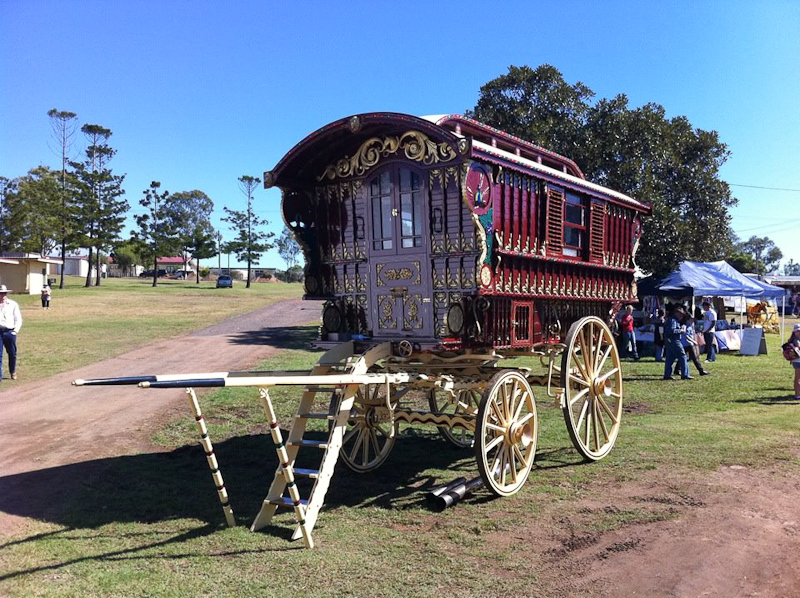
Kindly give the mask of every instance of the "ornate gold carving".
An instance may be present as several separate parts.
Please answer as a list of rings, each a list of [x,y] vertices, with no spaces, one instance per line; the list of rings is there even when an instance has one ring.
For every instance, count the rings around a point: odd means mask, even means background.
[[[417,294],[409,295],[404,298],[403,305],[404,316],[403,329],[406,330],[421,329],[423,326],[423,322],[419,315],[419,304],[421,300],[421,295]]]
[[[399,269],[387,269],[385,275],[386,279],[391,281],[402,280],[410,280],[413,276],[413,271],[409,268],[403,268]]]
[[[416,280],[412,283],[415,285],[420,285],[421,283],[421,266],[419,261],[412,262],[415,267],[417,272]]]
[[[378,304],[380,318],[379,327],[385,329],[397,329],[397,322],[394,316],[394,300],[392,296],[386,295],[378,295]]]
[[[351,132],[356,133],[361,129],[361,122],[359,116],[352,116],[348,122]]]
[[[352,157],[347,157],[327,166],[323,173],[317,177],[318,182],[324,179],[333,180],[338,177],[360,176],[379,163],[382,157],[387,157],[402,150],[406,158],[428,165],[455,159],[457,155],[455,151],[448,143],[444,142],[438,144],[431,140],[424,134],[418,131],[407,131],[398,137],[392,136],[383,138],[373,137],[365,141],[358,149]]]
[[[429,184],[431,188],[435,187],[435,183],[438,182],[441,187],[444,187],[443,179],[442,177],[443,173],[441,169],[432,169],[429,173]]]
[[[435,292],[434,295],[434,300],[437,307],[442,307],[442,308],[447,306],[447,298],[446,293],[442,292]]]
[[[445,289],[445,283],[444,278],[438,270],[433,266],[432,273],[433,283],[434,289]]]
[[[384,283],[381,275],[382,271],[386,264],[380,263],[376,265],[376,286],[379,287],[384,286]]]

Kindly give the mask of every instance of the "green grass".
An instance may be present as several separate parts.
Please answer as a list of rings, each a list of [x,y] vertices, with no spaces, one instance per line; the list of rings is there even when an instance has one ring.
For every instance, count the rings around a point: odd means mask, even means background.
[[[216,323],[234,315],[255,310],[279,299],[299,296],[303,293],[300,284],[254,284],[248,289],[238,280],[233,289],[216,289],[213,282],[159,280],[158,286],[153,288],[151,279],[104,279],[100,287],[84,288],[82,278],[67,276],[66,289],[54,288],[50,311],[43,310],[38,296],[20,294],[12,296],[20,305],[24,324],[18,338],[18,359],[19,383],[52,375],[120,354],[158,339],[179,335]],[[4,388],[12,386],[15,382],[9,381]]]
[[[424,499],[427,488],[458,476],[478,475],[472,452],[453,448],[440,439],[435,428],[405,427],[387,463],[377,471],[360,477],[339,464],[314,534],[318,547],[308,552],[289,542],[292,515],[282,512],[265,534],[248,531],[278,464],[255,389],[221,389],[200,398],[239,526],[227,530],[190,416],[180,417],[152,435],[163,451],[110,459],[100,464],[105,472],[71,499],[63,513],[35,523],[30,531],[0,547],[0,592],[12,596],[305,596],[430,596],[456,593],[460,596],[560,595],[544,577],[550,559],[560,557],[531,543],[526,531],[540,525],[568,527],[572,536],[563,541],[563,552],[589,545],[605,531],[673,519],[697,500],[683,491],[681,479],[687,484],[723,466],[735,465],[800,474],[799,405],[790,398],[792,372],[778,351],[778,337],[768,336],[769,355],[752,357],[722,354],[709,376],[690,381],[661,382],[662,366],[651,359],[625,363],[626,414],[618,441],[609,458],[595,464],[584,464],[571,446],[560,411],[535,388],[541,422],[536,466],[526,486],[516,496],[492,501],[484,491],[441,514],[430,511]],[[603,489],[650,479],[654,472],[671,477],[669,489],[627,506],[604,502]],[[307,369],[319,356],[311,351],[285,350],[261,366],[266,369]],[[296,407],[297,389],[271,392],[282,424],[287,426]],[[593,499],[597,507],[580,506],[585,499]]]

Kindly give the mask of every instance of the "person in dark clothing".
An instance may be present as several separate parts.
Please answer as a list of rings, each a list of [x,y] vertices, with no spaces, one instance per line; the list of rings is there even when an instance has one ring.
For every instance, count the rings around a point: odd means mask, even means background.
[[[681,335],[684,329],[682,323],[685,313],[682,307],[675,307],[666,322],[664,337],[666,354],[665,361],[664,380],[672,380],[672,370],[674,362],[677,360],[679,367],[680,374],[683,379],[690,379],[688,365],[687,357],[681,342]]]
[[[709,373],[703,367],[698,358],[698,347],[694,332],[694,318],[688,317],[685,320],[685,327],[686,331],[681,336],[681,342],[687,356],[692,362],[702,377]],[[679,363],[676,362],[674,373],[679,375]],[[687,369],[688,372],[688,364]]]
[[[663,362],[664,346],[664,329],[666,320],[665,319],[665,313],[663,309],[659,308],[656,313],[656,317],[654,321],[654,334],[655,356],[655,362]]]

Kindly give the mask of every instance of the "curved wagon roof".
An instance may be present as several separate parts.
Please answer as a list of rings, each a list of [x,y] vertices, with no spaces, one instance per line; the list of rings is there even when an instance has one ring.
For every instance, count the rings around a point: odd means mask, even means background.
[[[449,157],[464,155],[525,171],[556,184],[580,191],[588,192],[641,211],[649,210],[648,206],[625,194],[586,180],[582,171],[573,160],[487,125],[460,115],[439,115],[419,117],[405,114],[388,112],[376,112],[349,116],[335,121],[311,133],[292,148],[272,170],[264,173],[264,187],[277,186],[283,188],[308,187],[322,179],[325,171],[338,162],[353,160],[366,141],[413,130],[424,134]]]

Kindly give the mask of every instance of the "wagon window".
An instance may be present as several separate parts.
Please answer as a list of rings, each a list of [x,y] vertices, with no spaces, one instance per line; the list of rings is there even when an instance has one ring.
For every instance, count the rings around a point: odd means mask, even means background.
[[[403,248],[418,247],[422,246],[422,195],[419,176],[415,173],[407,169],[400,169],[399,173],[400,185],[401,231],[401,242]]]
[[[573,193],[567,192],[564,207],[564,240],[563,255],[575,257],[581,256],[586,245],[586,212],[585,203],[581,197]]]
[[[389,172],[385,172],[372,180],[370,188],[370,196],[372,205],[373,225],[373,250],[393,250],[392,191],[391,176]]]

